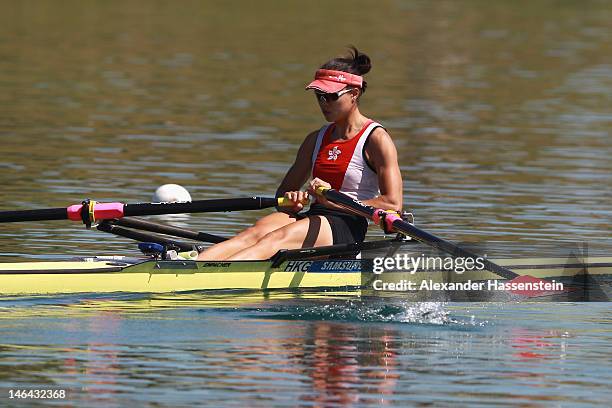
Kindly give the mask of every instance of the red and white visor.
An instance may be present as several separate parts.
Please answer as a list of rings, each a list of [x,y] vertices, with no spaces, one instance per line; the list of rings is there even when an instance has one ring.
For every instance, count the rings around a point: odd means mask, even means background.
[[[328,93],[336,93],[343,89],[348,85],[361,88],[363,84],[363,80],[362,76],[349,73],[342,71],[320,69],[316,71],[315,78],[305,89],[313,89]]]

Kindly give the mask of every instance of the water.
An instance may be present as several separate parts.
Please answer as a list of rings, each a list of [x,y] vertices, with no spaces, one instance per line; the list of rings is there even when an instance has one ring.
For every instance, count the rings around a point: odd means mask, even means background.
[[[612,158],[610,99],[612,92],[611,3],[603,1],[574,2],[354,1],[343,6],[269,1],[224,3],[187,1],[177,4],[136,1],[0,2],[0,210],[61,207],[87,199],[148,202],[158,184],[182,183],[196,199],[273,194],[306,134],[323,124],[313,97],[302,90],[316,67],[351,43],[371,55],[374,65],[361,111],[384,124],[396,142],[404,183],[404,203],[416,212],[417,225],[455,241],[485,243],[492,253],[538,255],[558,245],[588,244],[590,254],[610,255]],[[20,386],[66,388],[75,403],[104,406],[198,404],[264,406],[464,405],[601,406],[609,402],[610,336],[609,303],[537,305],[523,304],[396,304],[339,295],[332,298],[292,293],[272,295],[203,293],[168,297],[125,295],[2,299],[1,392]],[[65,222],[3,224],[0,229],[1,261],[99,254],[137,254],[133,243]],[[175,217],[168,222],[229,236],[267,212]]]
[[[352,42],[371,55],[374,64],[361,110],[387,127],[397,144],[404,182],[405,204],[416,211],[417,222],[457,241],[520,243],[524,247],[545,246],[547,242],[588,242],[591,248],[610,249],[611,160],[609,97],[612,86],[612,67],[609,25],[612,10],[607,2],[522,3],[514,5],[450,2],[385,2],[378,6],[358,1],[348,12],[291,2],[282,5],[265,1],[257,6],[188,2],[177,8],[145,2],[45,5],[2,3],[0,17],[0,71],[3,91],[0,95],[0,177],[3,209],[40,208],[69,205],[87,198],[133,202],[148,201],[157,186],[169,182],[185,185],[196,199],[273,194],[306,134],[322,124],[321,115],[311,95],[302,90],[316,67]],[[62,222],[3,226],[0,240],[10,257],[110,252],[124,242]],[[223,216],[195,216],[188,221],[192,227],[229,235],[250,224],[262,214],[240,213]]]
[[[65,388],[70,402],[92,406],[142,406],[195,404],[214,406],[360,406],[431,404],[438,406],[512,406],[604,406],[609,400],[611,333],[608,304],[560,304],[553,310],[537,304],[418,304],[360,299],[339,295],[320,298],[313,293],[301,299],[281,292],[264,297],[256,293],[163,295],[159,296],[120,295],[101,298],[76,296],[8,301],[1,313],[2,342],[0,346],[1,388]]]

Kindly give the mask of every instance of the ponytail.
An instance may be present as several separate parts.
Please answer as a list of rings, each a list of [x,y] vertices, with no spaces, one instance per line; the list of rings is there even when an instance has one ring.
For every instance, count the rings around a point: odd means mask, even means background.
[[[349,56],[335,58],[323,64],[320,68],[323,69],[342,71],[361,76],[365,75],[370,71],[372,66],[369,56],[361,52],[354,46],[349,46],[350,52]],[[361,89],[361,94],[365,92],[367,84],[364,79]]]

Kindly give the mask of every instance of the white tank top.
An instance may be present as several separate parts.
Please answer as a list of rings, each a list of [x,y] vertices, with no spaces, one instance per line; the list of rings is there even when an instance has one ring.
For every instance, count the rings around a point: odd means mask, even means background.
[[[378,122],[368,120],[356,136],[348,140],[340,140],[330,141],[334,127],[334,123],[323,126],[317,136],[316,142],[312,155],[312,178],[317,177],[331,184],[332,188],[342,192],[358,200],[368,200],[380,195],[377,175],[367,162],[364,155],[366,141],[375,128],[382,127]]]

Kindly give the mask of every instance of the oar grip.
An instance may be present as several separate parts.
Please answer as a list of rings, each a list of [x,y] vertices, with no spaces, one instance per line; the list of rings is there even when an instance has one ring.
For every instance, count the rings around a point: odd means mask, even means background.
[[[295,205],[295,202],[287,199],[288,198],[283,197],[279,197],[277,198],[278,206],[283,207],[291,207]],[[309,199],[307,197],[300,201],[301,204],[306,205],[309,203]]]
[[[326,194],[324,193],[330,190],[330,188],[328,187],[322,186],[318,186],[315,191],[317,195],[323,196]]]

